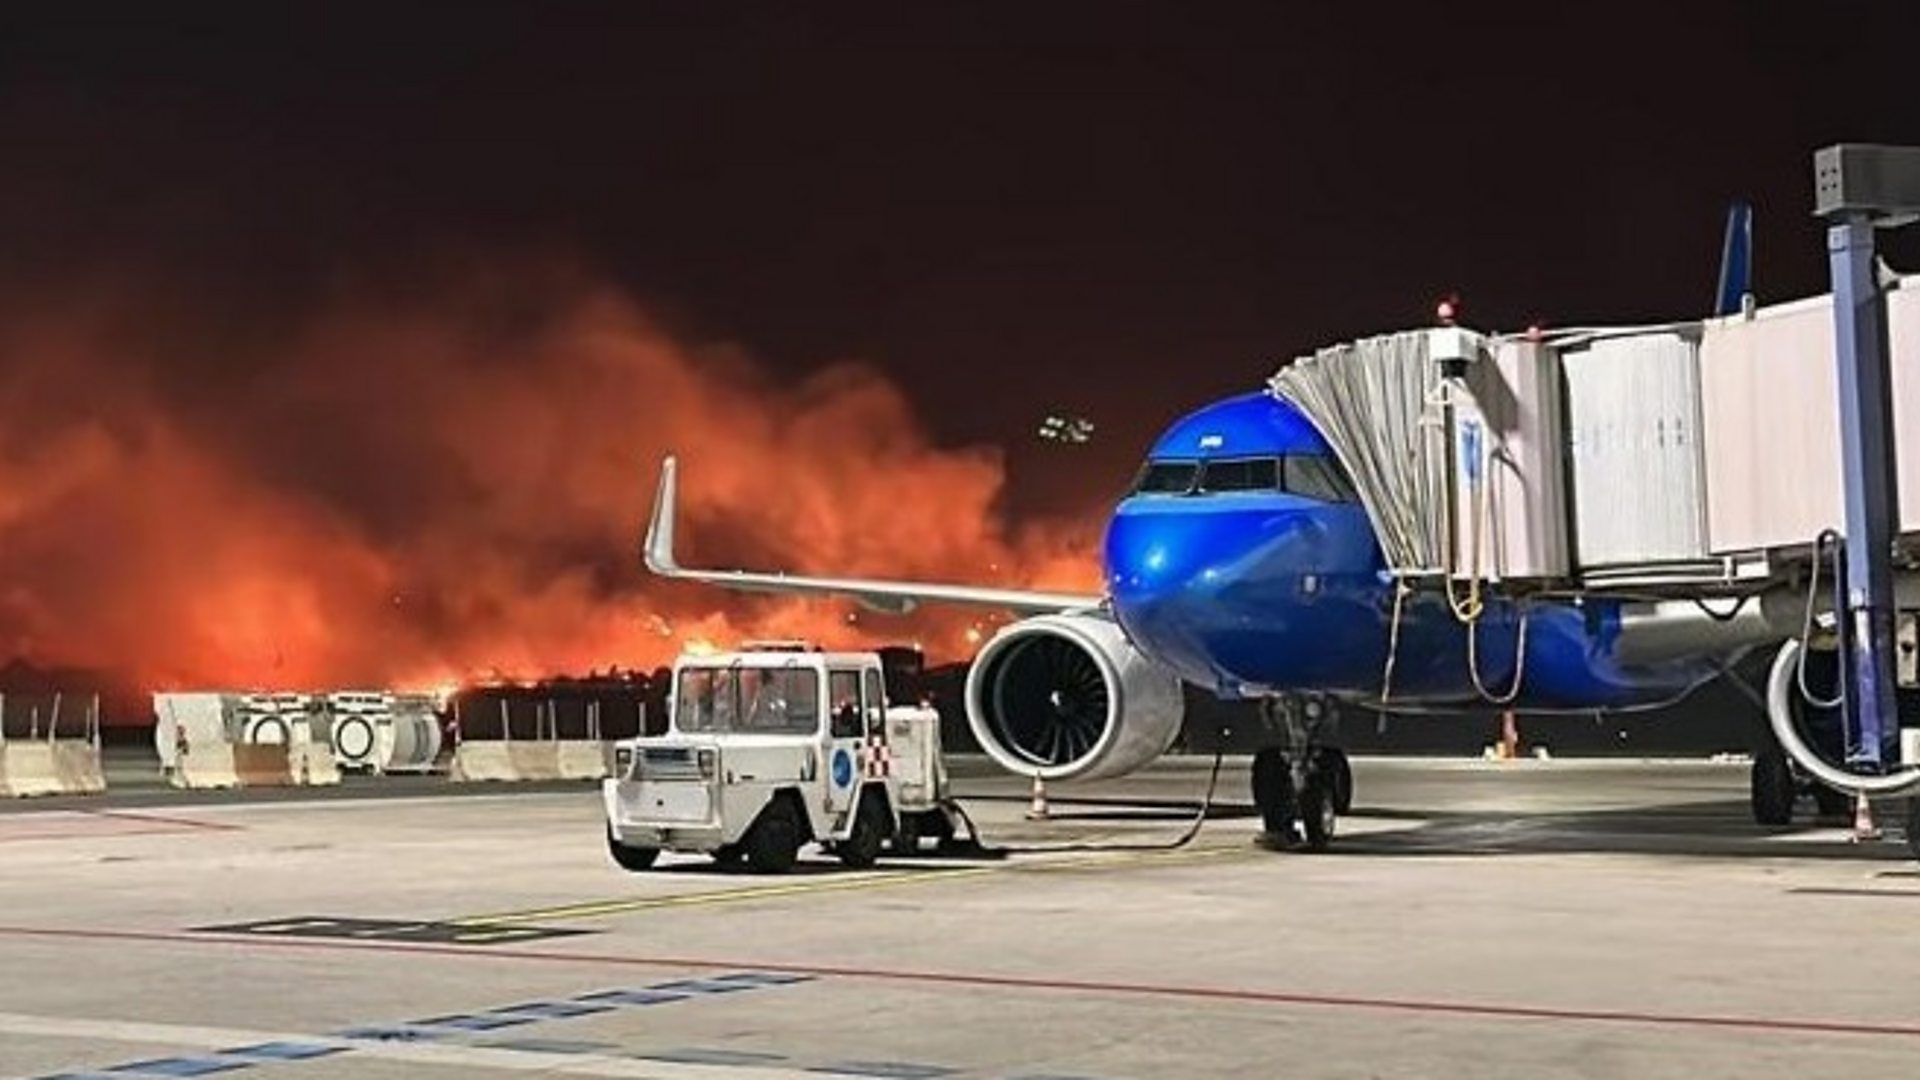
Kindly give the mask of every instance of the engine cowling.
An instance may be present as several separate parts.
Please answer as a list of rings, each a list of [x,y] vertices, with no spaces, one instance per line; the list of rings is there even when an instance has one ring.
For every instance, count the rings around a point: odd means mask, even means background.
[[[1139,653],[1112,619],[1091,613],[1031,617],[1002,629],[977,655],[966,682],[966,711],[973,734],[989,757],[1009,771],[1051,779],[1110,777],[1135,770],[1165,753],[1179,733],[1185,709],[1179,680],[1173,673]]]

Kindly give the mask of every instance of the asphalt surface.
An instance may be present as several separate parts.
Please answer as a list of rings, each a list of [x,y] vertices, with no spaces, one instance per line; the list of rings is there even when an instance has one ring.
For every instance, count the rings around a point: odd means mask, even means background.
[[[1836,823],[1766,831],[1748,822],[1743,764],[1359,759],[1357,807],[1327,855],[1279,854],[1258,845],[1243,759],[1227,761],[1211,815],[1190,845],[1161,851],[1190,825],[1212,762],[1173,758],[1124,781],[1052,788],[1052,820],[1027,822],[1025,785],[962,760],[959,786],[988,841],[1016,849],[996,860],[891,859],[858,874],[816,855],[792,875],[768,879],[671,856],[650,874],[626,875],[607,862],[593,787],[453,791],[441,778],[363,779],[323,794],[205,796],[136,785],[109,799],[8,805],[0,829],[0,1076],[502,1077],[524,1074],[667,1077],[1405,1077],[1912,1076],[1920,1072],[1920,1010],[1910,989],[1919,960],[1920,870],[1900,842],[1854,844]]]

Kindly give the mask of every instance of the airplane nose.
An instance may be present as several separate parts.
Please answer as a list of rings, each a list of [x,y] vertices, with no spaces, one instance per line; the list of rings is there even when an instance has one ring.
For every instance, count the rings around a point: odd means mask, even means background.
[[[1109,525],[1105,546],[1107,585],[1117,619],[1136,645],[1189,681],[1208,687],[1232,683],[1273,683],[1318,674],[1333,656],[1365,653],[1378,633],[1366,587],[1374,578],[1363,532],[1367,527],[1355,512],[1344,525],[1326,506],[1281,505],[1271,500],[1217,501],[1153,498],[1122,503]]]
[[[1232,617],[1219,592],[1230,583],[1245,585],[1244,562],[1262,543],[1261,529],[1233,514],[1196,514],[1124,507],[1109,524],[1104,551],[1108,589],[1119,621],[1136,643],[1192,680],[1204,680],[1210,668],[1203,642],[1217,620]]]
[[[1124,514],[1115,517],[1108,530],[1105,553],[1109,588],[1116,602],[1140,604],[1175,596],[1186,588],[1195,574],[1200,545],[1191,528],[1175,527],[1167,515]]]

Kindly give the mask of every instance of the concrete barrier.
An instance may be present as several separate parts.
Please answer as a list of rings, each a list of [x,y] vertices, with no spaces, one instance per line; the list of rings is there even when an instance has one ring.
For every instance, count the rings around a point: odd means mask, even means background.
[[[597,780],[604,779],[609,773],[607,759],[608,753],[606,744],[598,740],[562,740],[554,744],[556,752],[556,773],[560,779]]]
[[[102,793],[106,787],[99,748],[90,740],[72,739],[0,741],[0,797],[27,797]]]
[[[342,773],[329,745],[318,740],[294,744],[289,750],[289,771],[293,784],[300,786],[328,786],[341,784]]]
[[[27,797],[100,793],[106,789],[99,742],[99,696],[94,694],[79,716],[82,737],[59,738],[57,733],[64,719],[71,719],[71,708],[63,715],[62,704],[72,705],[75,699],[54,691],[43,715],[40,703],[29,704],[26,738],[7,738],[7,699],[0,693],[0,797]],[[13,717],[16,733],[20,729],[18,708]]]
[[[450,778],[456,782],[521,782],[559,779],[558,764],[553,743],[542,741],[534,742],[478,740],[462,741],[456,748],[450,768]]]
[[[264,778],[260,759],[277,750],[281,758],[280,775],[285,776],[285,747],[242,748],[224,741],[199,740],[189,742],[177,748],[168,778],[173,787],[185,789],[225,789],[246,786],[242,776],[242,751],[247,751],[247,769],[255,783]],[[280,786],[285,786],[288,780],[282,779]]]
[[[515,782],[600,779],[607,775],[605,743],[585,740],[465,740],[456,745],[449,772],[450,779],[456,782]]]
[[[327,748],[318,743],[240,745],[224,742],[188,743],[176,756],[169,778],[173,786],[186,789],[207,789],[328,785],[340,783],[340,773]]]

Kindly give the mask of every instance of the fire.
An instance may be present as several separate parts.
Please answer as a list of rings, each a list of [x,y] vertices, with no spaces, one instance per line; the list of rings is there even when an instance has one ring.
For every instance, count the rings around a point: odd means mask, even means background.
[[[994,511],[1004,472],[994,451],[933,447],[900,391],[872,367],[846,363],[799,382],[783,381],[735,347],[672,338],[628,297],[573,273],[548,271],[510,280],[477,279],[402,303],[364,298],[335,301],[270,342],[237,345],[216,314],[132,309],[124,296],[0,312],[0,662],[9,656],[127,672],[149,687],[449,686],[465,679],[658,666],[692,644],[802,637],[843,648],[919,639],[936,658],[966,655],[977,636],[966,613],[925,610],[908,619],[856,618],[844,603],[732,594],[648,578],[636,553],[659,461],[669,450],[682,455],[680,552],[686,561],[965,582],[994,565],[993,583],[1090,591],[1096,579],[1093,520],[1010,526]]]

